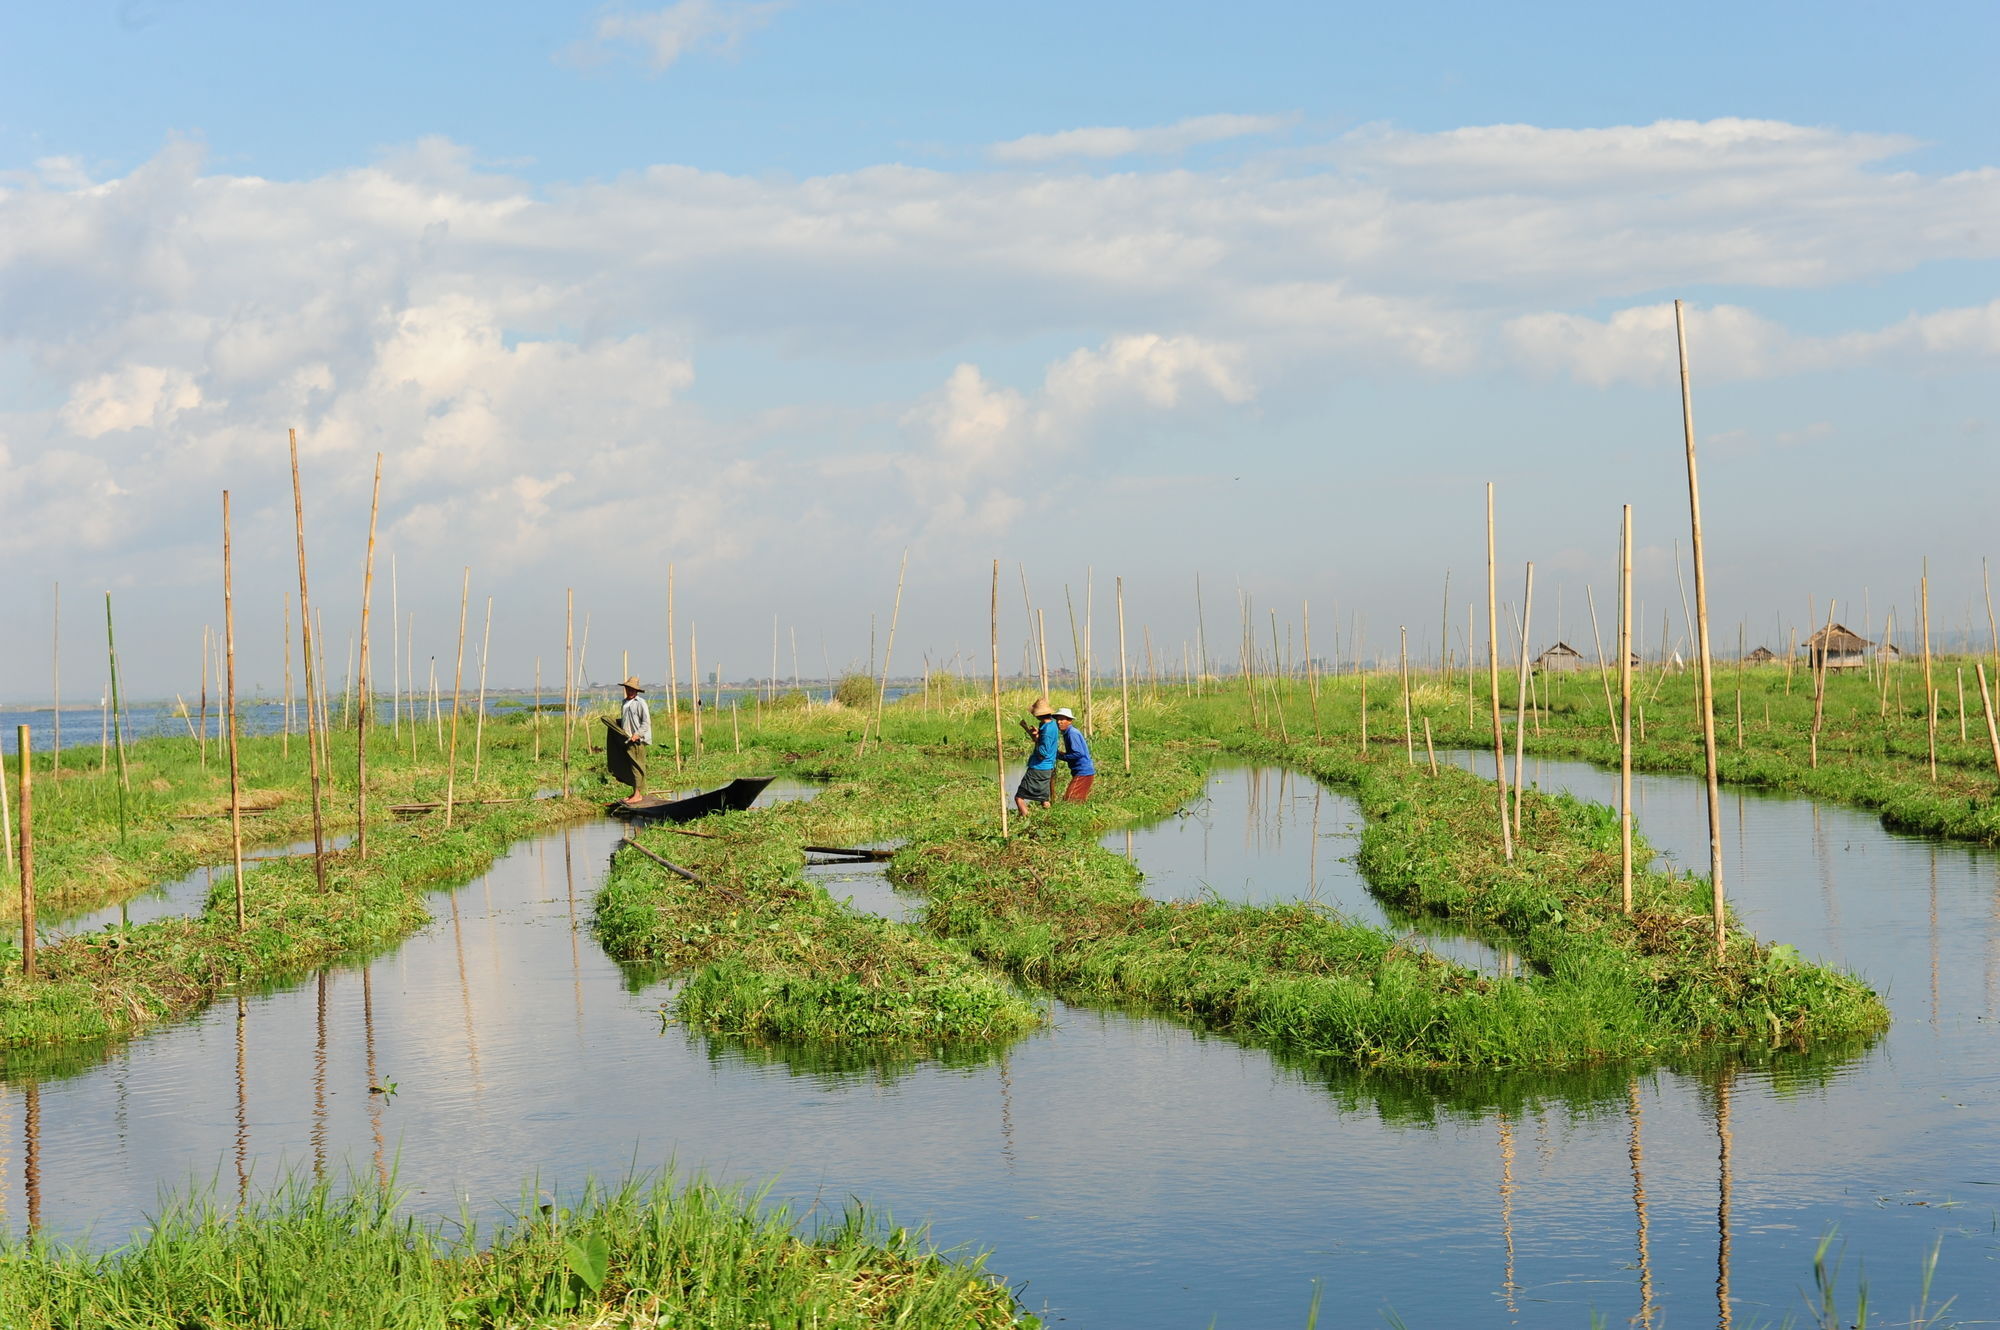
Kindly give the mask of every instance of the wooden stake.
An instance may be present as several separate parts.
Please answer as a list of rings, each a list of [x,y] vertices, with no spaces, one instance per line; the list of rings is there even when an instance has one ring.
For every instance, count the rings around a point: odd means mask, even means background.
[[[17,726],[19,836],[18,854],[21,925],[21,945],[24,975],[29,981],[37,978],[37,926],[34,891],[32,780],[32,748],[30,726],[22,724]]]
[[[1709,831],[1713,921],[1718,960],[1725,954],[1726,942],[1724,867],[1721,838],[1721,811],[1719,793],[1719,760],[1714,721],[1714,689],[1707,606],[1705,567],[1690,383],[1682,301],[1675,300],[1677,346],[1680,372],[1685,451],[1689,487],[1692,553],[1699,660],[1700,713],[1703,731]]]
[[[574,704],[574,643],[573,588],[566,588],[563,724],[561,757],[562,771],[562,792],[566,798],[570,793],[571,734],[568,719]]]
[[[1426,751],[1430,775],[1435,776],[1439,773],[1433,745],[1430,717],[1424,716],[1424,730],[1426,742]]]
[[[1517,841],[1522,832],[1524,772],[1524,751],[1526,731],[1526,705],[1529,681],[1529,636],[1532,607],[1533,562],[1526,564],[1526,577],[1519,649],[1519,662],[1517,674],[1517,711],[1514,741],[1515,757],[1513,803],[1514,833]]]
[[[1620,685],[1620,707],[1617,727],[1620,747],[1620,812],[1622,908],[1628,916],[1633,910],[1633,826],[1631,806],[1632,762],[1632,656],[1631,652],[1632,610],[1631,590],[1632,566],[1631,505],[1623,505],[1620,548],[1619,619],[1617,638]]]
[[[295,531],[300,589],[300,616],[307,702],[305,735],[307,743],[311,793],[316,885],[320,891],[325,892],[325,844],[321,788],[321,771],[316,736],[313,699],[315,695],[314,639],[310,606],[307,558],[304,531],[302,491],[299,469],[296,428],[288,432],[295,507]]]
[[[1497,651],[1497,580],[1494,505],[1494,485],[1489,481],[1486,487],[1487,515],[1488,651],[1492,733],[1501,830],[1505,860],[1510,864],[1514,858],[1511,820],[1509,814],[1504,736],[1500,708]]]
[[[230,492],[225,489],[222,493],[225,675],[225,703],[227,711],[227,747],[230,778],[230,819],[236,920],[239,933],[246,927],[244,893],[241,818],[241,792],[236,695],[233,602],[233,577]]]
[[[357,726],[356,850],[358,859],[365,859],[367,854],[367,756],[368,731],[372,721],[372,691],[370,687],[370,618],[382,458],[378,451],[375,465],[367,546],[364,565],[364,583],[360,618],[358,675],[356,680],[358,701]]]
[[[460,615],[459,620],[451,711],[450,743],[446,769],[447,780],[445,793],[444,824],[448,828],[452,825],[454,809],[456,759],[462,691],[463,658],[469,596],[469,565],[463,571]]]
[[[1121,690],[1121,717],[1123,725],[1123,762],[1125,774],[1131,773],[1131,736],[1129,684],[1129,675],[1127,662],[1122,575],[1116,579],[1116,592]]]
[[[1001,696],[999,662],[998,606],[999,562],[997,558],[993,560],[990,614],[991,632],[991,686],[995,747],[1000,832],[1003,839],[1009,836],[1009,800],[1006,785],[1006,764],[1001,712]]]
[[[473,779],[476,783],[480,778],[483,760],[483,734],[493,601],[490,594],[487,598],[479,666],[478,698],[475,715],[475,762]]]

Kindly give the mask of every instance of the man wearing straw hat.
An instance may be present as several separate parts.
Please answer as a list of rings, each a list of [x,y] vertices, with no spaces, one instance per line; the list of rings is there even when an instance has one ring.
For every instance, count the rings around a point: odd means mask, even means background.
[[[1016,808],[1023,817],[1029,815],[1031,802],[1046,807],[1051,802],[1053,775],[1057,761],[1060,738],[1053,712],[1046,697],[1038,697],[1032,705],[1033,726],[1024,720],[1021,724],[1035,742],[1015,795]]]
[[[643,795],[646,777],[643,748],[651,743],[650,710],[643,696],[644,687],[636,675],[623,680],[625,699],[622,706],[619,726],[625,746],[624,758],[630,774],[620,776],[632,785],[632,793],[627,799],[627,803],[638,801]]]

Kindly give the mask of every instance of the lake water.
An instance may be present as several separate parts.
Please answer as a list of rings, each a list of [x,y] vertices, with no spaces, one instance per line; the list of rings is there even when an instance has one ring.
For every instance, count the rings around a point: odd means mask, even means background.
[[[588,935],[588,905],[621,827],[592,822],[523,843],[480,879],[433,900],[434,923],[389,955],[235,1001],[92,1056],[0,1068],[0,1198],[7,1222],[114,1242],[156,1204],[158,1189],[210,1181],[227,1197],[293,1170],[395,1171],[415,1210],[496,1212],[532,1172],[547,1191],[671,1162],[831,1208],[854,1196],[904,1222],[929,1221],[937,1242],[992,1248],[991,1265],[1051,1322],[1084,1326],[1301,1327],[1316,1282],[1325,1326],[1380,1326],[1388,1308],[1412,1327],[1647,1325],[1763,1325],[1800,1312],[1818,1239],[1835,1226],[1850,1246],[1844,1280],[1851,1311],[1855,1253],[1864,1255],[1876,1314],[1908,1310],[1925,1253],[1942,1240],[1937,1286],[1971,1325],[2000,1307],[1996,996],[2000,996],[2000,859],[1984,851],[1888,835],[1870,815],[1797,801],[1730,795],[1729,884],[1738,908],[1757,931],[1858,970],[1887,992],[1898,1022],[1887,1038],[1846,1060],[1551,1074],[1394,1076],[1299,1063],[1160,1019],[1054,1004],[1052,1026],[975,1065],[834,1069],[825,1058],[746,1049],[662,1023],[667,984],[633,986]],[[1351,898],[1352,811],[1308,782],[1238,767],[1216,773],[1202,811],[1132,848],[1156,892]],[[1641,825],[1656,844],[1685,864],[1706,862],[1700,785],[1642,777]],[[866,910],[912,903],[864,870],[812,869]],[[1532,778],[1599,797],[1609,778],[1582,764],[1539,763]],[[1162,860],[1164,836],[1191,838],[1205,816],[1203,859]]]

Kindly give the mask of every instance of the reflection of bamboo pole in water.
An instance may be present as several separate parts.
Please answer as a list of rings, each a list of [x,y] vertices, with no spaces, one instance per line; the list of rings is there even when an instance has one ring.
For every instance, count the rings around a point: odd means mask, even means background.
[[[1322,789],[1316,783],[1314,793],[1311,838],[1309,853],[1309,898],[1317,900],[1318,895],[1317,870],[1317,848],[1319,833]]]
[[[1016,1162],[1011,1105],[1011,1078],[1008,1058],[1004,1054],[999,1061],[999,1080],[1001,1096],[1000,1109],[1000,1154],[1004,1164],[1011,1171],[1015,1168]]]
[[[1829,945],[1837,948],[1840,924],[1837,892],[1835,888],[1833,865],[1819,808],[1816,802],[1812,807],[1814,854],[1828,921]]]
[[[1732,1311],[1730,1299],[1730,1238],[1729,1225],[1732,1183],[1731,1160],[1732,1139],[1729,1125],[1730,1107],[1730,1073],[1726,1071],[1719,1076],[1716,1086],[1716,1123],[1718,1138],[1718,1202],[1717,1217],[1718,1235],[1717,1298],[1718,1330],[1728,1330],[1732,1323]]]
[[[448,896],[451,912],[455,952],[467,1049],[469,1069],[472,1075],[475,1098],[483,1098],[483,1078],[481,1070],[465,963],[460,914],[456,891]]]
[[[316,1181],[323,1180],[326,1160],[327,1129],[326,1081],[328,1036],[327,1013],[328,983],[327,971],[321,970],[317,978],[316,1011],[316,1037],[313,1084],[314,1104],[310,1137],[314,1161],[313,1170]]]
[[[1633,1194],[1636,1216],[1637,1265],[1639,1274],[1641,1303],[1639,1313],[1633,1322],[1645,1327],[1652,1327],[1654,1314],[1653,1276],[1650,1261],[1649,1220],[1643,1174],[1642,1113],[1637,1079],[1633,1078],[1628,1084],[1628,1113],[1630,1124],[1629,1154],[1633,1178]]]
[[[389,1179],[386,1164],[386,1147],[382,1115],[383,1094],[376,1092],[381,1083],[378,1077],[372,1007],[372,987],[371,966],[364,964],[362,974],[365,1067],[370,1121],[375,1150],[374,1159],[378,1182],[386,1189]]]
[[[240,994],[235,1000],[235,1047],[236,1129],[234,1143],[234,1159],[238,1181],[239,1213],[247,1201],[249,1174],[248,1163],[247,1066],[247,1003]]]
[[[1929,864],[1929,894],[1928,898],[1931,1026],[1938,1026],[1940,1007],[1940,945],[1937,848],[1934,844],[1930,849]]]
[[[1501,1178],[1499,1189],[1503,1241],[1505,1246],[1503,1297],[1509,1313],[1516,1312],[1515,1248],[1513,1224],[1513,1205],[1516,1188],[1513,1172],[1514,1150],[1512,1122],[1506,1113],[1496,1114],[1498,1126],[1501,1163]]]
[[[567,913],[570,931],[573,983],[573,1000],[576,1024],[579,1035],[583,1033],[583,1002],[575,884],[570,831],[566,826],[564,833],[564,863],[566,886]],[[546,852],[540,858],[542,869],[546,874]]]
[[[24,1087],[24,1139],[23,1178],[28,1230],[31,1234],[40,1228],[41,1218],[40,1153],[40,1110],[38,1081],[30,1079]]]

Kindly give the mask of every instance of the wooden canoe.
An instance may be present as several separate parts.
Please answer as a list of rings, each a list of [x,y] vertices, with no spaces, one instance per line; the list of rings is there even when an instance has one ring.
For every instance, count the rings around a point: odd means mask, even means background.
[[[635,820],[683,823],[715,813],[748,809],[775,778],[757,778],[737,778],[724,787],[678,799],[666,799],[656,796],[648,796],[635,803],[619,800],[606,807],[611,816]]]

